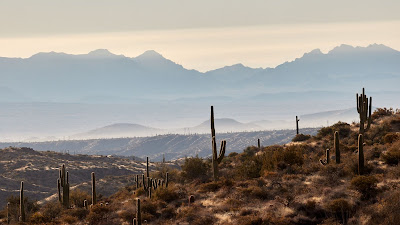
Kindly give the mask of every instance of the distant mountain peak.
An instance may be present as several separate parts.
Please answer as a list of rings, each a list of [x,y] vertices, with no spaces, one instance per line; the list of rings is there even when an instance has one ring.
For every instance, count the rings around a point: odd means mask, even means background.
[[[315,49],[307,53],[304,53],[303,57],[314,56],[323,55],[323,54],[320,49],[316,48],[318,49]]]
[[[146,51],[142,54],[134,58],[137,59],[154,59],[152,60],[157,59],[165,59],[161,54],[153,50],[148,50]]]
[[[339,53],[340,54],[344,54],[357,51],[397,51],[395,50],[382,44],[378,44],[374,43],[375,44],[371,44],[365,47],[357,46],[356,47],[349,45],[345,44],[341,44],[341,45],[334,48],[330,51],[329,50],[328,54],[335,54]]]
[[[89,56],[104,57],[113,56],[117,56],[109,51],[110,50],[104,49],[96,49],[98,50],[94,50],[88,53]]]

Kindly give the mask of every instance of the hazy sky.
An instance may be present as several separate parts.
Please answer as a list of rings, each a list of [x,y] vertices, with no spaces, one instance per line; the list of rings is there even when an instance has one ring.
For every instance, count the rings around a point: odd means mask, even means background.
[[[400,1],[396,0],[379,1],[363,0],[350,1],[346,0],[327,1],[315,0],[249,0],[245,1],[229,0],[206,0],[200,1],[178,0],[143,1],[123,0],[71,0],[65,1],[43,0],[0,0],[0,56],[15,57],[28,57],[38,52],[56,51],[76,54],[85,53],[98,48],[106,48],[114,53],[134,57],[151,48],[187,68],[204,71],[238,63],[253,67],[272,67],[300,56],[305,52],[318,48],[325,52],[342,43],[365,46],[374,43],[381,43],[400,50]]]

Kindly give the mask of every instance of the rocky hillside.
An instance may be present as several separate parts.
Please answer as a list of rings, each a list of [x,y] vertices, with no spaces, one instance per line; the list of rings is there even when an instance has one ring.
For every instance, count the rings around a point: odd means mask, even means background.
[[[0,147],[6,147],[10,146],[21,147],[28,147],[42,151],[50,150],[60,152],[68,152],[71,154],[110,155],[129,156],[134,156],[143,158],[147,156],[154,161],[161,161],[164,153],[167,160],[175,160],[187,156],[189,157],[198,155],[201,157],[207,157],[211,155],[211,143],[209,134],[200,134],[186,135],[170,134],[168,135],[161,135],[149,137],[123,138],[86,140],[52,141],[46,142],[22,142],[0,143]],[[227,153],[234,152],[240,152],[249,145],[253,145],[257,143],[257,139],[261,139],[261,144],[265,146],[275,144],[282,144],[290,142],[296,132],[292,130],[278,130],[276,131],[265,131],[251,132],[229,133],[217,134],[217,140],[225,139],[227,142]],[[316,134],[317,128],[309,128],[300,130],[305,134]]]
[[[96,176],[99,180],[98,185],[99,190],[102,195],[107,196],[115,192],[125,186],[133,183],[133,174],[142,173],[145,167],[145,163],[137,159],[116,157],[79,155],[64,154],[47,151],[35,151],[29,148],[18,148],[11,147],[0,150],[0,204],[5,205],[7,198],[11,195],[19,196],[20,182],[24,180],[26,192],[26,196],[33,200],[38,200],[42,202],[47,198],[53,196],[57,191],[57,181],[59,170],[62,164],[65,164],[70,176],[71,189],[77,188],[90,191],[91,172],[95,172]],[[155,164],[150,164],[151,168],[155,168]]]
[[[76,188],[69,194],[73,200],[70,208],[65,209],[56,200],[46,202],[39,206],[26,209],[28,224],[132,224],[138,210],[144,224],[239,224],[243,225],[264,224],[284,225],[295,224],[364,224],[368,225],[381,224],[389,225],[398,224],[400,212],[400,178],[399,164],[400,160],[400,112],[384,109],[378,109],[373,114],[371,127],[363,134],[363,139],[359,139],[359,124],[350,124],[339,122],[331,126],[322,128],[314,136],[298,135],[292,143],[260,147],[249,146],[240,153],[230,153],[218,161],[219,179],[213,178],[211,160],[194,157],[183,159],[180,171],[167,165],[152,168],[150,175],[152,180],[166,179],[166,172],[169,172],[169,186],[157,185],[153,182],[151,189],[147,187],[147,181],[135,183],[132,176],[120,175],[121,179],[129,180],[123,188],[111,188],[116,191],[110,196],[100,196],[99,202],[87,209],[82,206],[82,202],[90,197],[89,191]],[[85,156],[94,159],[97,165],[99,159],[105,158],[105,166],[125,168],[119,165],[125,161],[134,164],[127,159],[119,159],[103,157]],[[83,173],[87,165],[82,158],[78,165],[68,164],[67,167],[77,168],[71,174],[85,173],[84,183],[89,181],[89,170]],[[102,178],[99,183],[99,187],[112,186],[120,179],[110,179]],[[13,224],[18,213],[18,202],[14,200],[10,206]],[[25,155],[31,154],[51,156],[56,153],[36,152],[29,149],[21,149]],[[43,188],[27,186],[25,196],[31,197],[34,193],[30,190],[46,191],[44,184]],[[66,156],[63,160],[57,161],[49,168],[55,168],[52,176],[57,177],[56,170],[57,165],[75,156]],[[136,171],[127,169],[129,174],[143,172],[143,165],[139,163],[140,168]],[[25,164],[7,173],[14,172],[22,167],[26,170],[32,166]],[[334,145],[334,134],[337,130],[339,144]],[[10,154],[17,150],[5,149],[5,153]],[[16,190],[19,186],[3,188],[9,190]],[[31,176],[27,183],[39,178]],[[41,171],[45,170],[49,163],[42,166]],[[3,222],[7,211],[3,211]],[[137,200],[141,201],[139,210]],[[340,159],[336,157],[340,151]],[[328,155],[326,149],[331,149]],[[98,193],[103,194],[101,189]]]

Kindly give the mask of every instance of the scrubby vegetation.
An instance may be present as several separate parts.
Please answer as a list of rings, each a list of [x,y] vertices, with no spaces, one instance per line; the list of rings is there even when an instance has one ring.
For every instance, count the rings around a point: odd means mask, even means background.
[[[150,199],[148,189],[142,184],[137,187],[135,182],[110,196],[99,199],[97,204],[87,208],[83,207],[83,199],[90,200],[91,194],[78,189],[71,190],[70,195],[71,208],[67,209],[57,202],[50,201],[39,206],[26,199],[28,223],[37,224],[131,224],[137,213],[137,198],[141,199],[140,206],[141,219],[149,224],[312,224],[398,224],[400,212],[400,193],[397,189],[400,184],[400,169],[398,165],[400,158],[400,114],[392,110],[378,109],[370,116],[374,118],[369,129],[365,129],[363,146],[364,160],[363,174],[359,174],[359,147],[358,143],[359,125],[339,122],[329,127],[322,128],[317,135],[298,142],[262,147],[250,146],[240,153],[231,153],[225,156],[218,165],[219,179],[215,181],[212,171],[212,160],[196,157],[183,159],[180,170],[172,169],[162,164],[149,175],[162,185],[152,189]],[[18,216],[18,197],[10,197],[11,223],[15,223]],[[339,135],[340,163],[336,162],[334,135],[335,130]],[[5,207],[0,217],[6,221],[7,211]],[[169,175],[168,187],[161,182],[166,180],[167,171]],[[326,149],[330,149],[329,161],[327,158]],[[139,184],[143,180],[140,173]]]

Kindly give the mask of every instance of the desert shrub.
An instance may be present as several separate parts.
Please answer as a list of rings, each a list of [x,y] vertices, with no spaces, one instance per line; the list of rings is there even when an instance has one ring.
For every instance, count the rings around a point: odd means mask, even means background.
[[[161,210],[161,218],[166,219],[170,219],[175,218],[176,214],[176,212],[175,208],[174,208],[170,206],[167,207]]]
[[[62,224],[73,224],[77,222],[79,220],[76,217],[66,214],[61,217]]]
[[[240,155],[243,157],[251,157],[255,155],[259,150],[258,147],[252,146],[247,147],[246,149],[244,149],[242,154]]]
[[[370,140],[370,142],[375,143],[379,143],[383,144],[384,142],[384,138],[391,130],[391,125],[387,122],[385,122],[375,126],[371,126],[369,130],[365,133],[365,139],[363,140],[367,141]]]
[[[180,167],[182,167],[182,177],[187,180],[200,179],[204,179],[208,177],[209,175],[209,164],[208,164],[202,159],[197,156],[196,157],[190,158],[186,158],[184,164]]]
[[[336,185],[340,184],[340,178],[349,175],[349,173],[345,170],[343,166],[339,164],[340,165],[333,163],[335,162],[331,162],[331,163],[322,167],[320,174],[325,177],[324,182],[325,180],[326,184],[332,185]]]
[[[338,123],[334,124],[331,126],[321,128],[318,132],[317,137],[318,138],[320,139],[324,137],[329,136],[329,138],[333,138],[334,132],[337,131],[339,132],[339,136],[340,138],[344,138],[349,136],[351,132],[350,125],[344,122],[340,122],[340,120]]]
[[[371,116],[372,120],[378,119],[383,117],[390,116],[394,114],[394,112],[393,108],[387,109],[386,107],[384,108],[378,108],[373,112]]]
[[[228,157],[235,157],[239,154],[236,152],[233,152],[229,153]]]
[[[352,207],[350,203],[345,199],[341,198],[337,199],[335,199],[327,203],[325,207],[326,207],[327,211],[328,211],[332,213],[336,219],[340,221],[340,223],[346,224],[350,216],[351,210],[352,212]]]
[[[89,206],[91,203],[91,196],[88,192],[78,189],[73,189],[75,190],[71,190],[70,195],[70,202],[76,206],[77,207],[83,207],[83,204],[84,200],[87,200]]]
[[[299,142],[307,140],[311,138],[311,135],[306,135],[299,133],[301,134],[297,134],[292,140],[294,142]]]
[[[399,135],[395,133],[389,133],[385,135],[383,139],[383,140],[385,144],[389,143],[389,144],[394,142],[400,139]]]
[[[43,224],[47,222],[48,222],[45,217],[45,216],[41,214],[43,213],[37,212],[33,214],[32,214],[30,218],[29,219],[29,223],[32,224]]]
[[[385,162],[386,163],[390,165],[398,165],[398,164],[400,160],[400,141],[396,141],[388,150],[387,152],[381,155],[382,158]]]
[[[139,188],[135,190],[135,196],[138,197],[145,194],[145,191],[143,187],[139,187]]]
[[[52,221],[59,217],[61,214],[63,210],[63,208],[61,204],[57,201],[53,202],[50,202],[41,207],[41,212],[42,216],[44,216],[45,221],[48,222]]]
[[[358,176],[354,177],[351,181],[351,188],[357,191],[362,195],[361,199],[364,200],[366,200],[370,198],[375,196],[377,193],[377,189],[376,184],[378,183],[378,179],[374,176],[370,175],[371,176]]]
[[[104,224],[104,225],[108,224],[112,217],[111,212],[111,208],[103,205],[102,205],[97,204],[92,206],[89,213],[87,217],[87,221],[91,224],[101,225]]]
[[[164,201],[168,203],[175,200],[179,199],[179,195],[178,195],[177,191],[174,186],[170,185],[169,184],[168,188],[159,188],[155,190],[154,195],[153,194],[155,200],[160,200]]]
[[[243,197],[247,196],[248,197],[260,199],[265,200],[265,199],[269,199],[271,196],[268,191],[266,187],[250,186],[246,188],[243,188],[239,189],[239,191]]]
[[[8,197],[6,202],[8,202],[10,203],[9,210],[11,220],[16,221],[18,221],[19,217],[19,206],[20,200],[19,196],[10,195],[12,196]],[[28,197],[24,197],[24,201],[25,207],[26,218],[29,218],[30,216],[31,215],[39,210],[39,205],[35,202],[37,201],[31,201]]]
[[[150,201],[143,200],[141,203],[141,210],[143,213],[147,213],[152,215],[156,215],[157,211],[157,203]]]
[[[200,185],[199,188],[199,192],[205,193],[208,192],[213,192],[217,191],[223,186],[222,182],[218,181],[214,181],[206,183]]]
[[[69,215],[80,220],[83,220],[88,214],[89,212],[90,211],[84,208],[74,208],[72,209],[71,209],[64,211],[64,214]]]
[[[303,203],[298,204],[296,208],[296,211],[303,214],[308,217],[312,218],[316,218],[319,223],[323,218],[327,217],[326,216],[326,211],[324,210],[319,206],[318,206],[316,202],[311,200],[308,200],[307,202],[303,204]]]
[[[299,166],[303,165],[304,161],[303,157],[304,147],[301,145],[292,145],[294,146],[289,146],[285,149],[281,148],[272,148],[267,151],[266,150],[262,156],[262,171],[266,171],[264,170],[270,171],[276,169],[284,169],[288,167],[289,166]]]
[[[191,207],[183,207],[178,213],[177,218],[179,219],[183,219],[190,224],[195,224],[199,225],[206,224],[214,224],[215,220],[215,217],[211,214],[207,212],[206,214],[201,210],[203,209],[199,207],[194,205],[189,206]]]
[[[245,157],[247,158],[243,159],[237,167],[236,165],[236,174],[245,179],[254,178],[260,177],[260,173],[262,168],[262,159],[260,156],[252,155],[254,156]]]
[[[378,224],[387,225],[398,224],[400,220],[400,194],[399,190],[394,192],[387,192],[389,193],[384,199],[379,202],[379,206],[377,207],[375,206],[370,214],[371,214],[371,220],[370,218],[369,224]]]
[[[129,208],[125,208],[118,212],[118,214],[119,218],[120,218],[124,221],[129,222],[127,223],[131,223],[136,216],[136,208],[131,207]]]

